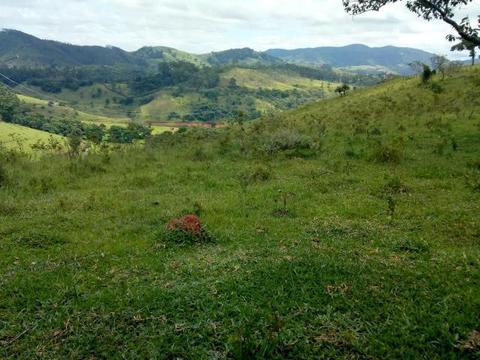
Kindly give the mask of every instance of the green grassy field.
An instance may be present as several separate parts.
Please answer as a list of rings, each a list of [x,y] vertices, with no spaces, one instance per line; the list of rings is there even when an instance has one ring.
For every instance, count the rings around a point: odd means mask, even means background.
[[[145,358],[186,359],[474,359],[480,357],[480,102],[480,67],[474,67],[422,86],[419,79],[400,79],[246,124],[236,124],[226,129],[195,129],[155,137],[142,146],[102,149],[78,158],[49,154],[36,161],[0,153],[0,358],[80,359]],[[169,240],[164,228],[173,217],[197,212],[215,241],[200,245],[180,245]]]

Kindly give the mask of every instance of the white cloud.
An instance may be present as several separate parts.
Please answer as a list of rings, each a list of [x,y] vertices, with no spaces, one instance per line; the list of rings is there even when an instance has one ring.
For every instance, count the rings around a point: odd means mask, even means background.
[[[260,50],[274,47],[289,48],[344,45],[355,43],[362,43],[372,46],[394,45],[420,48],[434,52],[447,54],[450,46],[444,37],[453,30],[441,21],[426,22],[410,12],[400,3],[388,6],[380,12],[354,17],[344,13],[341,0],[228,0],[222,1],[200,0],[2,0],[0,7],[0,22],[4,28],[14,28],[44,38],[54,39],[76,44],[115,45],[131,51],[145,45],[163,45],[199,53],[230,48],[248,46]],[[479,3],[464,8],[461,15],[475,16],[480,13]]]

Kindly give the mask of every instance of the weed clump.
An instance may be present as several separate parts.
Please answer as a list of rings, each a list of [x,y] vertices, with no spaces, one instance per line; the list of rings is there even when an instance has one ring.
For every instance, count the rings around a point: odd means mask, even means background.
[[[263,165],[258,165],[254,167],[247,169],[243,171],[239,174],[239,180],[242,186],[245,187],[252,184],[256,183],[265,182],[271,179],[272,175],[272,171],[270,167]]]
[[[66,243],[65,239],[56,236],[40,233],[32,232],[28,232],[23,234],[16,234],[11,236],[9,239],[20,246],[29,247],[29,248],[46,249],[50,247],[58,245],[62,245]]]
[[[213,242],[214,240],[210,233],[205,228],[202,224],[199,217],[195,215],[188,215],[171,220],[167,225],[163,234],[162,233],[165,242],[175,244],[186,245],[201,244]]]
[[[394,243],[393,248],[395,251],[411,253],[425,253],[429,251],[430,249],[430,245],[426,242],[425,241],[416,239],[416,240],[409,238],[402,238]]]
[[[404,146],[403,141],[397,141],[393,142],[381,142],[377,143],[372,155],[372,159],[374,162],[381,163],[399,164],[403,160],[404,156]]]

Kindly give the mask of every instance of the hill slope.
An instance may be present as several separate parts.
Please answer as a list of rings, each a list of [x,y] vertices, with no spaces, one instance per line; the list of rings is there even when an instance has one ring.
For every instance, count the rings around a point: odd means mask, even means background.
[[[204,56],[207,60],[209,64],[216,66],[237,65],[245,66],[260,65],[266,65],[279,64],[284,62],[277,58],[265,53],[255,51],[249,48],[243,48],[241,49],[232,49],[224,51],[218,52],[214,52]]]
[[[268,54],[288,62],[301,65],[316,66],[327,64],[335,67],[348,68],[353,67],[357,68],[363,66],[385,70],[397,73],[404,73],[408,72],[408,64],[414,61],[420,61],[429,64],[433,54],[420,50],[409,48],[402,48],[390,46],[378,48],[373,48],[363,45],[351,45],[343,47],[328,47],[310,48],[290,50],[276,49],[272,49],[265,52]]]
[[[63,143],[63,137],[45,132],[13,124],[7,123],[0,121],[0,146],[4,146],[7,148],[11,148],[18,149],[19,145],[23,148],[24,151],[31,152],[31,146],[39,142],[47,143],[50,138],[57,140]]]
[[[16,30],[4,30],[0,32],[0,64],[10,66],[23,66],[30,67],[60,65],[58,66],[99,65],[130,64],[134,64],[139,61],[126,52],[118,48],[111,47],[111,48],[96,46],[78,46],[47,40],[42,40],[35,37]]]

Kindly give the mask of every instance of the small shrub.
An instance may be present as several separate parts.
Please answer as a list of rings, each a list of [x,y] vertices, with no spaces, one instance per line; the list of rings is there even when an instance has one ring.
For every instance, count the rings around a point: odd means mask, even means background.
[[[396,177],[392,177],[387,181],[382,190],[382,194],[384,195],[401,194],[407,194],[411,191],[410,190],[406,185],[401,182],[400,178]]]
[[[269,181],[272,175],[272,171],[271,168],[263,165],[258,165],[253,168],[246,169],[239,174],[239,180],[242,186],[247,186],[256,183]]]
[[[386,142],[377,144],[374,150],[372,157],[373,160],[378,163],[387,163],[398,164],[403,160],[404,156],[404,146],[402,141],[396,141],[398,142],[388,143]]]
[[[281,129],[268,136],[262,146],[262,151],[268,155],[276,155],[282,153],[288,156],[308,156],[320,149],[320,143],[314,141],[311,137],[301,134],[297,130]]]

